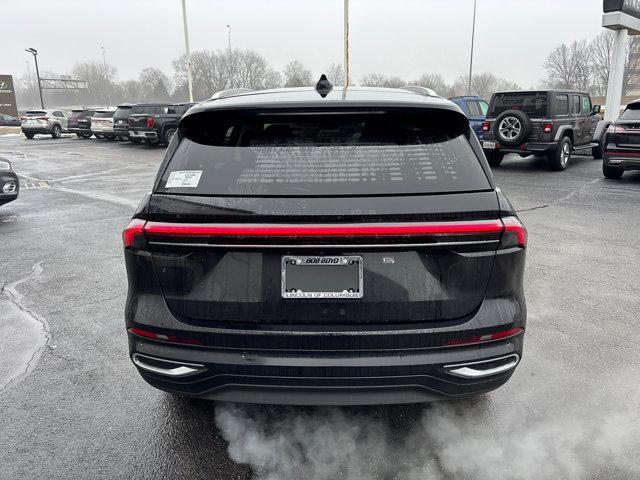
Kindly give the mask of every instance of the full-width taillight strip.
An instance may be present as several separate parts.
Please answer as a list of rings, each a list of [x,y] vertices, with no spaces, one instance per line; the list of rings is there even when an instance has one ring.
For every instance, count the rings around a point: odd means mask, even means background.
[[[339,236],[362,235],[407,235],[430,234],[478,234],[496,232],[501,232],[504,226],[501,220],[489,220],[485,221],[451,222],[411,223],[378,223],[348,224],[183,224],[148,222],[144,227],[144,233],[152,235],[225,236]]]

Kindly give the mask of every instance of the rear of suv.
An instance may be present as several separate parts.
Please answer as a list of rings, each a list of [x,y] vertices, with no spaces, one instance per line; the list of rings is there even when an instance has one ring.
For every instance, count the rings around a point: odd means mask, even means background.
[[[61,137],[62,133],[67,132],[68,122],[67,115],[61,110],[49,109],[43,110],[30,110],[25,113],[21,126],[21,130],[27,139],[33,139],[36,134],[48,134],[57,139]]]
[[[464,112],[445,99],[393,89],[353,88],[334,90],[323,88],[282,89],[231,96],[195,105],[183,118],[160,167],[152,192],[143,201],[123,234],[129,288],[125,314],[131,359],[146,382],[165,391],[208,399],[263,403],[336,404],[412,403],[470,395],[495,389],[509,379],[522,355],[526,308],[523,290],[526,232],[509,202],[497,187]]]
[[[71,133],[75,133],[78,138],[83,138],[88,139],[92,137],[91,124],[91,117],[95,114],[96,110],[93,108],[81,108],[72,110],[68,120],[68,131]]]
[[[626,170],[640,170],[640,99],[636,101],[629,103],[620,117],[608,127],[604,139],[603,175],[607,178],[612,179],[620,179]]]
[[[117,106],[113,116],[114,132],[121,140],[125,140],[129,139],[128,117],[133,109],[134,105],[130,104],[122,104]]]
[[[549,168],[558,171],[565,170],[570,162],[572,154],[575,150],[590,149],[597,158],[600,153],[600,144],[593,140],[601,120],[599,105],[593,106],[589,94],[572,91],[550,90],[552,91],[522,91],[497,93],[492,96],[487,117],[482,126],[483,134],[483,149],[491,167],[498,167],[507,153],[515,153],[521,156],[535,155],[546,156]]]

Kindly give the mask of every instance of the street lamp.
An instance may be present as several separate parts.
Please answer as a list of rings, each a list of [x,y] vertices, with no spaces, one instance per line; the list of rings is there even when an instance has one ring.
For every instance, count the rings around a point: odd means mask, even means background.
[[[231,25],[227,24],[226,27],[228,31],[228,46],[230,54],[231,54]]]
[[[471,88],[472,89],[471,83],[472,83],[473,62],[474,48],[475,32],[476,18],[477,4],[477,0],[474,0],[474,10],[473,15],[472,34],[471,44],[470,65],[469,70],[468,91],[468,95],[472,94]]]
[[[39,73],[39,71],[37,59],[37,50],[33,48],[26,48],[25,51],[32,54],[34,57],[38,86],[39,94],[41,102],[41,108],[44,109],[44,104],[41,85]]]
[[[103,59],[103,64],[104,70],[105,80],[108,96],[109,105],[111,105],[110,86],[109,78],[108,77],[106,61],[105,56],[105,47],[101,46],[102,53]]]

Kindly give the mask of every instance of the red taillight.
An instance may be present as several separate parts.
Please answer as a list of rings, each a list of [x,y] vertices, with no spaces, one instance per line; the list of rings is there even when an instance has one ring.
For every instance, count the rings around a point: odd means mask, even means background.
[[[127,227],[123,230],[122,236],[124,248],[142,248],[146,243],[144,236],[144,228],[146,221],[138,219],[133,219]]]
[[[509,217],[501,219],[504,225],[505,234],[510,233],[515,234],[518,246],[526,248],[528,236],[527,231],[523,224],[515,217]],[[504,239],[503,238],[502,246],[508,246]]]
[[[147,128],[152,128],[154,124],[154,118],[150,116],[146,117],[146,122]]]
[[[520,327],[495,332],[490,334],[478,335],[449,340],[446,344],[448,346],[452,346],[472,344],[488,342],[494,341],[511,337],[520,334],[524,329]]]
[[[50,119],[47,117],[38,117],[35,119],[40,120],[48,121]]]
[[[607,130],[607,133],[611,134],[615,134],[626,133],[626,129],[624,127],[615,125],[610,125]]]
[[[553,125],[550,123],[545,123],[543,126],[543,132],[546,133],[551,133],[553,128]]]
[[[169,334],[162,334],[158,333],[148,330],[132,327],[127,330],[132,333],[139,336],[155,340],[164,341],[173,343],[177,343],[195,345],[202,345],[202,342],[196,339]]]
[[[482,123],[482,131],[488,132],[490,129],[490,123],[487,121],[486,121]]]
[[[346,236],[369,235],[419,235],[476,234],[498,232],[502,231],[504,226],[501,220],[489,220],[485,221],[447,222],[417,223],[351,224],[180,224],[153,222],[148,222],[143,229],[145,233],[153,235],[180,235],[203,236],[209,235],[226,236]]]

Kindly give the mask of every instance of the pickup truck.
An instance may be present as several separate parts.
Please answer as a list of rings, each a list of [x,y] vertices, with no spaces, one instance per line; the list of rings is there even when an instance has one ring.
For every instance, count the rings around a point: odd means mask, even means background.
[[[149,111],[145,113],[134,113],[128,116],[129,137],[132,141],[139,140],[145,140],[148,145],[169,144],[178,127],[178,123],[187,110],[194,104],[192,103],[180,103],[182,104],[160,105],[149,105]],[[138,109],[142,106],[137,104]]]

